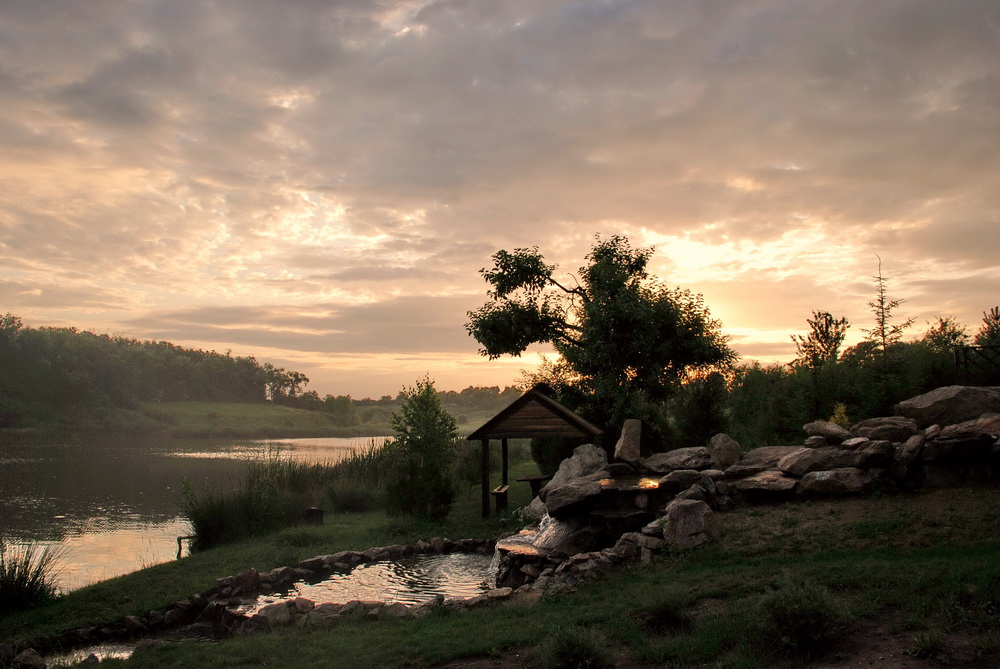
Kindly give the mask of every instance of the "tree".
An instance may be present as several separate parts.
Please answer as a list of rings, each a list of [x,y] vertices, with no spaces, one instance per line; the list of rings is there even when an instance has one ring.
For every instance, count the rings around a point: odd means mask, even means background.
[[[684,289],[670,289],[649,276],[646,268],[654,249],[633,249],[626,238],[616,235],[603,240],[599,236],[573,284],[555,278],[556,266],[546,264],[537,248],[500,251],[493,256],[494,266],[480,272],[490,286],[488,304],[468,314],[467,330],[482,346],[480,353],[492,359],[505,355],[519,356],[534,344],[551,344],[560,357],[552,366],[554,386],[562,401],[605,428],[616,428],[627,418],[640,418],[652,425],[664,426],[663,404],[689,374],[728,366],[735,358],[717,320],[712,319],[702,297]]]
[[[1000,307],[995,306],[988,312],[983,312],[983,322],[975,337],[974,344],[978,346],[996,346],[1000,345]]]
[[[968,345],[970,338],[966,326],[959,323],[955,318],[950,316],[944,317],[939,316],[933,324],[928,323],[929,327],[923,335],[920,341],[926,345],[935,353],[951,353],[956,347]]]
[[[387,511],[394,515],[409,515],[436,520],[443,519],[449,513],[455,493],[454,484],[450,475],[452,463],[456,456],[457,425],[455,420],[443,407],[432,381],[425,376],[412,388],[404,388],[401,392],[403,399],[399,412],[392,415],[390,423],[397,436],[385,443],[391,469],[390,482],[387,488]]]
[[[824,364],[836,362],[839,354],[839,350],[846,336],[846,330],[851,326],[846,318],[835,319],[828,311],[813,311],[813,319],[806,319],[811,329],[805,338],[800,335],[790,335],[796,346],[797,356],[791,365],[796,366],[805,366],[815,370]]]
[[[904,331],[914,323],[914,319],[910,318],[901,323],[892,323],[893,313],[905,300],[899,299],[891,300],[887,297],[885,285],[887,279],[881,274],[881,258],[876,254],[878,260],[878,273],[873,279],[876,284],[877,291],[875,300],[868,303],[875,318],[875,327],[868,329],[861,328],[868,340],[873,342],[878,348],[881,358],[885,361],[892,346],[901,341]]]
[[[810,420],[820,417],[825,411],[824,403],[828,404],[833,401],[829,396],[832,382],[840,347],[846,336],[846,331],[850,326],[846,318],[835,319],[828,311],[813,311],[813,319],[806,319],[811,329],[805,337],[798,335],[790,335],[796,346],[797,356],[790,365],[798,372],[804,371],[808,374],[809,380],[805,398]]]

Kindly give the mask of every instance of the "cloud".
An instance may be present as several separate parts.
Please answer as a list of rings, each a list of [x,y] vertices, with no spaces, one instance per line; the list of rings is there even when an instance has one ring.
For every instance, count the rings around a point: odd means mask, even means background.
[[[289,351],[466,351],[463,305],[484,290],[478,271],[498,248],[537,246],[565,271],[576,271],[596,233],[623,233],[657,245],[663,278],[705,293],[712,311],[733,331],[801,328],[814,307],[863,319],[877,252],[914,313],[976,317],[997,278],[1000,198],[1000,82],[995,41],[1000,9],[994,1],[892,0],[876,3],[739,0],[722,3],[651,0],[534,0],[228,1],[214,3],[110,0],[54,4],[11,0],[0,11],[0,278],[28,321],[72,320],[72,290],[80,294],[80,319],[107,324],[183,340],[270,346]],[[253,325],[217,322],[228,309],[260,311]],[[305,329],[273,326],[270,316]]]

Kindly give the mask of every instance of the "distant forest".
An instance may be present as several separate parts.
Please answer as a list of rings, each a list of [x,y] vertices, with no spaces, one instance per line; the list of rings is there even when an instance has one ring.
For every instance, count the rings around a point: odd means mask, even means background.
[[[247,357],[184,348],[167,342],[142,340],[83,331],[76,328],[26,327],[19,317],[8,313],[0,317],[0,427],[29,427],[77,421],[78,417],[106,409],[135,409],[139,403],[160,401],[267,402],[328,413],[333,424],[348,426],[360,423],[358,408],[392,405],[397,397],[355,400],[348,395],[320,397],[315,391],[304,391],[309,380],[305,375]],[[441,392],[442,400],[471,408],[487,408],[520,395],[517,390],[492,387]]]

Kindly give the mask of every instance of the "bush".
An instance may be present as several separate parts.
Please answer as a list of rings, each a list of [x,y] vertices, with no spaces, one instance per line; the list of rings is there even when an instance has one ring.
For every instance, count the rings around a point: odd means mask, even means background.
[[[39,550],[38,545],[30,544],[21,546],[9,545],[0,539],[0,617],[18,611],[33,607],[55,598],[57,591],[54,581],[60,550],[49,547]]]
[[[835,639],[845,617],[826,589],[813,582],[795,582],[785,576],[775,589],[753,598],[744,604],[742,613],[745,617],[746,642],[764,656],[789,656],[800,659],[820,657]]]
[[[595,634],[581,628],[567,628],[560,630],[545,640],[540,648],[541,666],[547,669],[599,669],[613,666],[610,654],[606,649],[600,639],[595,638]]]
[[[455,494],[455,488],[451,468],[456,456],[457,425],[454,419],[444,408],[431,380],[426,377],[417,382],[416,387],[404,389],[401,394],[404,398],[398,414],[394,413],[390,422],[397,435],[394,439],[387,441],[383,447],[390,466],[391,478],[386,490],[386,511],[392,515],[406,515],[438,520],[448,516]]]

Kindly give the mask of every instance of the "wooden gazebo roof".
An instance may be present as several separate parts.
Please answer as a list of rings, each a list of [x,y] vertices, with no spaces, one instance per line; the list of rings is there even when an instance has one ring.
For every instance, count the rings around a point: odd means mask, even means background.
[[[480,440],[518,438],[565,437],[574,438],[581,437],[592,438],[602,434],[602,430],[544,394],[536,385],[530,389],[504,409],[468,436],[467,440]]]
[[[502,477],[501,488],[493,492],[503,494],[505,505],[508,476],[508,438],[593,438],[603,433],[601,429],[545,395],[537,384],[468,436],[467,440],[480,440],[482,444],[481,462],[482,504],[483,517],[489,517],[489,445],[491,439],[500,439],[502,444]]]

